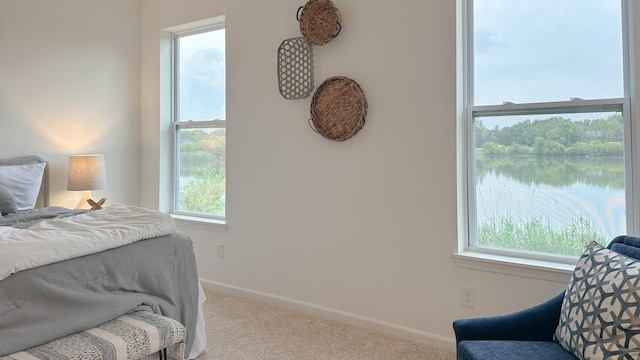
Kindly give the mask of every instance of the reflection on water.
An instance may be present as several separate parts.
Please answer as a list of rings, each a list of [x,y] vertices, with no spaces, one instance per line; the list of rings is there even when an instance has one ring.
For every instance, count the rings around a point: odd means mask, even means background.
[[[514,216],[524,221],[528,219],[543,217],[556,229],[561,229],[582,215],[609,238],[626,233],[624,175],[623,158],[573,158],[528,156],[530,157],[486,157],[478,156],[476,166],[476,191],[478,224],[482,224],[491,217]]]

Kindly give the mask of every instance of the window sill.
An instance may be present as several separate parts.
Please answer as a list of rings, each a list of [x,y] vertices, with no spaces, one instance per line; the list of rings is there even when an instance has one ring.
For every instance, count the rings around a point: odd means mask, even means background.
[[[574,269],[574,265],[563,264],[551,262],[523,259],[504,256],[485,254],[470,252],[459,252],[452,255],[454,262],[458,267],[523,277],[553,281],[566,284],[569,280]]]
[[[171,214],[175,221],[177,226],[208,231],[226,232],[226,222],[223,220],[211,219],[199,217]]]

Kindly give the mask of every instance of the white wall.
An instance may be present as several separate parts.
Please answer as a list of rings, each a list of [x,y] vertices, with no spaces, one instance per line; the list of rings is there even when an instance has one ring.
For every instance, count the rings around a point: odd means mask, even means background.
[[[140,2],[125,0],[95,1],[64,0],[0,0],[0,158],[34,154],[40,155],[51,162],[51,204],[74,207],[80,198],[80,192],[66,192],[67,154],[105,153],[108,189],[93,192],[94,198],[107,197],[107,203],[121,202],[138,203],[138,181],[139,87]]]
[[[457,248],[456,191],[456,1],[403,0],[398,2],[374,2],[363,0],[335,1],[344,18],[341,35],[331,42],[314,50],[316,86],[332,75],[345,75],[358,81],[368,97],[369,111],[365,127],[354,138],[342,143],[331,142],[314,133],[307,123],[311,98],[294,101],[282,99],[277,89],[277,49],[282,40],[300,35],[295,15],[301,1],[208,1],[142,0],[142,128],[142,142],[141,205],[158,206],[159,140],[159,32],[164,28],[219,15],[226,15],[227,36],[228,222],[227,232],[210,232],[194,228],[184,228],[194,239],[200,274],[211,285],[234,291],[348,317],[451,348],[453,318],[506,312],[539,302],[559,292],[565,284],[461,269],[454,266],[451,256]],[[460,285],[476,287],[476,309],[460,307]],[[225,259],[216,258],[216,243],[225,243]]]

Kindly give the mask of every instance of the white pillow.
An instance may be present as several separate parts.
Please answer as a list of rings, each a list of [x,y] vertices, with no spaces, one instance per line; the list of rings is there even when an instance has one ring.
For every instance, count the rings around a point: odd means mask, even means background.
[[[34,209],[40,189],[46,163],[36,163],[38,164],[0,166],[0,184],[6,186],[13,195],[16,201],[17,210],[23,210]]]

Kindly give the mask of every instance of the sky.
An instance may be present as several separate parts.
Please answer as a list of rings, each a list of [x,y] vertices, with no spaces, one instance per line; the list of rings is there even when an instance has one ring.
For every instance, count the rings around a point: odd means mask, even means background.
[[[621,2],[614,0],[474,0],[474,76],[475,105],[501,104],[506,101],[517,103],[555,101],[565,101],[573,97],[587,99],[624,97],[623,80]]]
[[[180,120],[206,120],[221,119],[226,120],[226,83],[225,70],[226,65],[225,56],[225,29],[181,37],[180,42]]]

